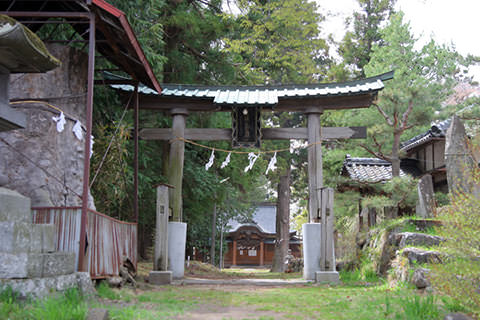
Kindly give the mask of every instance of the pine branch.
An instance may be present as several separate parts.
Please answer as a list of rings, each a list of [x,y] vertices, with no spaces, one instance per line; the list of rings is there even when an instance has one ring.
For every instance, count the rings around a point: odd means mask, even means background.
[[[385,119],[390,126],[393,126],[393,123],[390,117],[379,105],[375,103],[374,105],[381,114]]]

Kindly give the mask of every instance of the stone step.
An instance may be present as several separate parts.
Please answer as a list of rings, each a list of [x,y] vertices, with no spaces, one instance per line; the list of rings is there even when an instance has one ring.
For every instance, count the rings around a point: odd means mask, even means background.
[[[395,240],[394,238],[395,243],[400,249],[404,248],[408,246],[437,246],[444,241],[444,237],[430,235],[422,233],[405,232],[401,233],[394,234]]]
[[[55,251],[55,226],[52,224],[36,224],[21,222],[0,222],[0,233],[2,240],[0,243],[0,252],[7,253],[47,253]]]
[[[440,252],[420,249],[412,247],[404,248],[401,254],[405,257],[408,258],[410,265],[429,263],[442,263],[442,258],[441,260],[442,255]]]
[[[0,253],[0,278],[10,279],[13,278],[34,278],[49,277],[69,274],[75,272],[75,254],[72,252],[57,252],[53,253],[19,253],[15,254],[11,253]]]
[[[15,191],[0,187],[0,222],[25,222],[27,223],[32,221],[31,216],[31,203],[29,198],[22,195]]]

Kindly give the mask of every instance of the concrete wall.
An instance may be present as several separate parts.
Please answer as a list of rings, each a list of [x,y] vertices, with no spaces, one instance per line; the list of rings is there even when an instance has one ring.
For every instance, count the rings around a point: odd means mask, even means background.
[[[73,119],[77,119],[85,126],[87,75],[87,56],[83,53],[72,48],[55,45],[49,47],[50,52],[62,62],[62,66],[46,73],[34,74],[20,74],[11,76],[9,97],[11,101],[20,99],[37,100],[42,100],[60,108],[64,111],[67,119],[64,132],[58,133],[52,117],[58,116],[59,112],[52,108],[39,103],[24,103],[14,105],[16,110],[23,112],[27,118],[27,128],[1,133],[0,137],[4,139],[12,146],[23,153],[26,158],[0,141],[0,186],[14,190],[32,199],[32,206],[76,206],[81,205],[81,200],[75,193],[82,195],[83,177],[84,141],[80,141],[74,136],[72,129],[75,123]],[[94,209],[93,198],[89,197],[89,206]],[[47,175],[45,171],[50,173],[57,178]],[[40,167],[35,166],[33,162]]]

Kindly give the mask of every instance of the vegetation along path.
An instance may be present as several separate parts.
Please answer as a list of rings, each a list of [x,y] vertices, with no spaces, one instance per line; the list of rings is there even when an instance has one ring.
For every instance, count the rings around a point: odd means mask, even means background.
[[[68,291],[65,296],[34,302],[18,302],[13,295],[5,292],[0,295],[0,319],[85,319],[89,308],[104,308],[109,311],[110,319],[347,319],[442,319],[446,313],[461,310],[458,305],[446,298],[413,289],[405,285],[392,288],[383,280],[371,275],[367,277],[358,271],[341,273],[342,284],[337,286],[319,285],[309,283],[267,286],[219,284],[191,284],[187,281],[180,282],[176,285],[156,286],[141,281],[143,269],[147,270],[149,266],[141,264],[139,270],[140,279],[137,288],[125,287],[118,289],[110,288],[104,281],[97,286],[98,297],[89,300],[81,297],[75,292]],[[273,279],[280,279],[288,283],[301,280],[299,273],[285,274],[271,273],[264,269],[254,270],[229,269],[221,271],[199,263],[186,271],[186,280],[205,279],[220,281],[239,281],[243,279],[262,281]]]

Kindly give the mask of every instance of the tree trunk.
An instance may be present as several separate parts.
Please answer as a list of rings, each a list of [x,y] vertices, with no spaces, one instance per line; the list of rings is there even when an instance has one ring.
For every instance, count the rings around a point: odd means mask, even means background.
[[[400,176],[400,162],[399,155],[400,141],[400,137],[402,132],[394,132],[394,139],[392,149],[392,156],[391,160],[392,164],[392,177],[396,177]]]
[[[272,267],[271,272],[285,272],[285,260],[288,253],[289,245],[289,216],[290,212],[289,208],[290,198],[290,167],[288,167],[286,174],[280,177],[278,185],[277,211],[276,216],[276,237]]]
[[[212,222],[211,241],[210,253],[211,263],[214,267],[215,265],[215,255],[216,235],[216,210],[216,204],[214,201],[213,207],[212,218]]]

